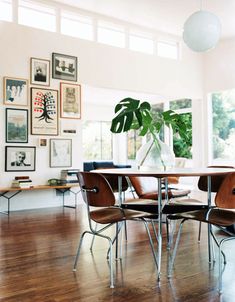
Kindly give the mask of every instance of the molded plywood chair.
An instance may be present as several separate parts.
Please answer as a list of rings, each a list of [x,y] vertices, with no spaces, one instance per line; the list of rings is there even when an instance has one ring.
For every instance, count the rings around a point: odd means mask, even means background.
[[[146,229],[149,239],[151,248],[156,266],[157,264],[157,259],[154,250],[153,244],[148,226],[146,219],[155,219],[157,215],[152,215],[147,213],[131,210],[126,210],[119,207],[115,205],[115,197],[110,185],[108,182],[101,174],[88,172],[78,172],[78,178],[82,193],[83,198],[87,206],[88,219],[89,223],[89,229],[82,233],[79,245],[77,251],[76,257],[74,265],[74,272],[76,269],[77,263],[81,248],[84,237],[87,234],[89,234],[104,238],[109,241],[109,251],[110,273],[110,287],[113,288],[114,286],[113,274],[112,253],[112,247],[113,241],[109,236],[101,234],[108,228],[116,224],[119,230],[118,223],[127,221],[128,220],[135,220],[142,221],[145,225]],[[100,224],[104,226],[98,230],[93,228],[92,221]]]
[[[168,275],[170,278],[172,271],[174,262],[180,238],[182,227],[184,222],[188,220],[195,220],[200,222],[204,222],[215,226],[225,231],[223,228],[227,227],[235,223],[235,212],[230,210],[235,209],[235,173],[229,173],[225,178],[220,186],[215,198],[215,206],[208,209],[203,209],[184,213],[169,215],[168,218],[174,220],[178,219],[182,219],[179,229],[173,253],[171,262],[169,266]],[[220,242],[216,241],[218,245],[219,249],[219,291],[222,292],[222,258],[224,255],[222,251],[223,244],[227,241],[235,239],[234,235],[231,237],[227,237],[220,240]],[[224,258],[224,264],[226,261]]]

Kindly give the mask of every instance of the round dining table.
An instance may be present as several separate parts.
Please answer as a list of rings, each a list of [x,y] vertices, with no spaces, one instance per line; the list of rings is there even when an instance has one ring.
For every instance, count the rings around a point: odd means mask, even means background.
[[[157,191],[161,192],[162,188],[162,184],[163,178],[167,187],[167,177],[198,177],[203,176],[207,177],[207,198],[208,206],[211,207],[211,177],[219,175],[225,175],[229,173],[235,172],[235,169],[227,168],[213,167],[209,168],[199,167],[194,168],[174,168],[163,170],[151,168],[123,168],[105,169],[101,169],[90,171],[92,172],[99,173],[103,175],[115,175],[118,177],[119,195],[119,202],[122,202],[121,198],[122,186],[122,177],[138,176],[141,177],[155,177],[157,180]],[[157,274],[158,280],[160,280],[161,268],[162,244],[162,194],[158,194],[157,200],[158,204],[158,246],[157,250],[158,266]],[[211,231],[211,227],[208,223],[208,244],[209,262],[211,262],[211,237],[210,235]]]

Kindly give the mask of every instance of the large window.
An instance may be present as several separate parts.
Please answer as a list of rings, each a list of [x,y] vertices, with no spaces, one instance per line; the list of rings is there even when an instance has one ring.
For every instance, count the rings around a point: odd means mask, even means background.
[[[86,121],[83,125],[83,158],[86,160],[111,160],[112,158],[112,134],[110,130],[111,123],[109,122],[97,121]]]
[[[63,34],[89,40],[93,40],[93,22],[91,17],[82,16],[71,12],[67,12],[63,11],[61,14],[61,33]]]
[[[214,161],[218,163],[222,163],[226,161],[233,161],[234,163],[235,158],[234,153],[235,155],[235,89],[233,90],[220,92],[216,93],[212,93],[211,97],[212,107],[212,133],[213,137],[212,146],[212,157]]]
[[[0,20],[7,21],[12,21],[12,0],[0,0]]]
[[[18,16],[19,24],[46,30],[54,32],[56,31],[56,15],[55,8],[53,7],[42,4],[36,1],[24,0],[19,0]]]

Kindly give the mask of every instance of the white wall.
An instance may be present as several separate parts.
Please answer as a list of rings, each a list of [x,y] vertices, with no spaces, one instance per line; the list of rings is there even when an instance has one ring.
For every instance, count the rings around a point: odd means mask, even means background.
[[[13,23],[0,22],[1,47],[0,52],[0,78],[4,76],[29,78],[30,62],[30,57],[50,59],[52,52],[56,52],[71,55],[78,56],[78,83],[87,84],[93,86],[160,94],[170,98],[181,97],[202,98],[202,62],[200,56],[184,48],[182,50],[182,59],[178,61],[164,59],[154,56],[137,53],[128,50],[111,47],[96,43],[65,36],[58,33],[52,33],[18,25]],[[5,143],[5,107],[3,104],[0,109],[1,126],[0,139],[1,143],[0,152],[2,160],[0,164],[0,186],[9,186],[15,175],[25,174],[29,175],[35,184],[43,184],[50,178],[59,176],[61,169],[49,168],[49,146],[44,149],[38,147],[39,136],[30,135],[28,146],[37,146],[37,161],[35,172],[20,173],[4,172],[5,145],[14,145]],[[61,204],[61,200],[52,193],[44,191],[33,195],[33,203],[31,193],[24,193],[16,198],[17,202],[13,202],[13,209],[47,206]],[[78,126],[78,134],[73,140],[73,168],[82,168],[82,144],[81,121],[75,121]],[[82,113],[86,118],[90,115],[104,114],[103,108],[99,110],[100,105],[88,107],[88,100],[83,96],[82,103]],[[51,78],[51,88],[59,90],[59,81]],[[106,113],[111,112],[106,106]],[[2,81],[0,87],[2,92]]]

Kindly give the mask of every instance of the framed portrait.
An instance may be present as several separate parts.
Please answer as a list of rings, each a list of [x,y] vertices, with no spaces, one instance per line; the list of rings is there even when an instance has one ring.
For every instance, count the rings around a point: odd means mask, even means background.
[[[31,84],[46,86],[49,86],[50,84],[50,61],[48,60],[36,58],[31,58],[30,63],[30,74]]]
[[[47,139],[43,138],[40,138],[39,141],[39,147],[46,147],[47,145]]]
[[[3,86],[4,104],[8,105],[19,106],[27,106],[28,104],[28,80],[26,79],[16,78],[4,77],[3,80],[4,81]]]
[[[28,110],[26,109],[16,109],[6,108],[6,143],[27,143],[28,141]]]
[[[36,88],[32,87],[31,90],[31,134],[34,135],[58,135],[58,91],[56,90],[41,88]]]
[[[64,82],[60,83],[60,114],[61,118],[80,119],[81,117],[81,85],[77,84],[63,83]]]
[[[6,146],[5,149],[5,171],[35,171],[36,157],[36,147],[30,146]]]
[[[50,139],[50,167],[71,167],[72,165],[72,139]]]
[[[52,53],[52,78],[63,80],[72,81],[77,81],[77,57],[73,56],[65,55],[64,54]]]

